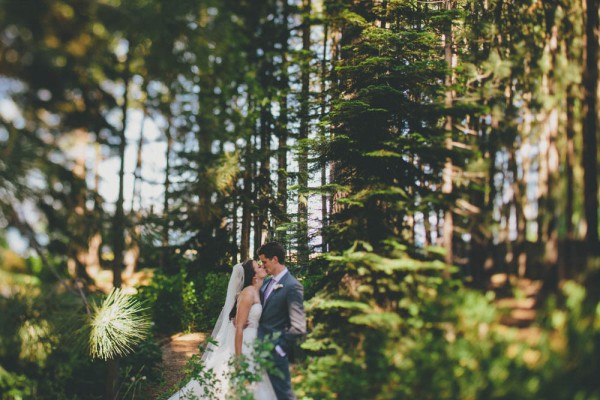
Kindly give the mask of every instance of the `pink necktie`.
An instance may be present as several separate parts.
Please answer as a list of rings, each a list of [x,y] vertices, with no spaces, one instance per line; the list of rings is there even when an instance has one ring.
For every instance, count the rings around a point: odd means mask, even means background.
[[[275,282],[275,280],[276,279],[272,278],[267,285],[267,286],[264,293],[264,303],[270,295],[272,291],[272,288]]]

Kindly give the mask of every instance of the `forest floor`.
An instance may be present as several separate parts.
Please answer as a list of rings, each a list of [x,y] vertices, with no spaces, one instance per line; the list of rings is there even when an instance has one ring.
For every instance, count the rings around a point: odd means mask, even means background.
[[[194,333],[178,333],[161,340],[162,360],[163,381],[159,387],[155,387],[149,388],[148,396],[152,398],[162,397],[166,394],[173,394],[177,388],[178,384],[185,378],[185,367],[189,359],[195,354],[199,353],[199,346],[203,343],[207,336],[205,333],[196,332]]]
[[[508,329],[516,328],[517,339],[525,340],[531,343],[536,342],[539,338],[541,331],[535,324],[537,315],[536,302],[542,287],[542,281],[516,277],[503,274],[496,274],[491,277],[491,289],[496,293],[495,304],[502,313],[501,320],[502,326]]]
[[[516,328],[517,336],[520,340],[534,341],[539,337],[540,331],[535,327],[536,313],[536,298],[541,288],[541,281],[532,280],[523,278],[517,279],[513,277],[508,277],[504,274],[497,274],[491,277],[491,288],[496,294],[495,303],[503,313],[501,319],[502,325],[508,329]],[[153,388],[152,393],[158,396],[173,392],[177,386],[185,377],[184,367],[191,356],[199,352],[199,347],[207,337],[205,333],[179,333],[164,339],[161,346],[162,352],[162,368],[164,381],[159,388]]]

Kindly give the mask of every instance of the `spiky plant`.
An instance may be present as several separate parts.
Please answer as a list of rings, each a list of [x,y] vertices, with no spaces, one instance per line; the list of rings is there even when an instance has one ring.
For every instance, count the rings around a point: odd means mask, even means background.
[[[131,352],[133,347],[147,336],[151,323],[150,319],[142,313],[144,309],[138,301],[115,287],[99,307],[96,303],[91,306],[93,310],[90,322],[89,350],[92,358],[111,359],[124,356]]]

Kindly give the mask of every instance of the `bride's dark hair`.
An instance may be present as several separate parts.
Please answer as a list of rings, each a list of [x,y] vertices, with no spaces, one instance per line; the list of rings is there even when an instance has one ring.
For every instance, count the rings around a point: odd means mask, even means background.
[[[252,285],[255,274],[254,265],[253,267],[254,259],[250,259],[245,261],[242,265],[244,272],[244,279],[243,286],[242,290],[248,286]],[[235,318],[237,311],[237,295],[234,304],[229,314],[229,319],[231,320]]]

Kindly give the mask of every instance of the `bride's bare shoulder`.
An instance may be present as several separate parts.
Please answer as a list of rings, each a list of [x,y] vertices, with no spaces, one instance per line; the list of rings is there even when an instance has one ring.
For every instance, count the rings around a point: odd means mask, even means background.
[[[243,289],[240,293],[239,298],[238,296],[239,301],[245,301],[243,300],[250,301],[254,296],[255,292],[255,288],[251,286],[247,286],[247,287]]]

